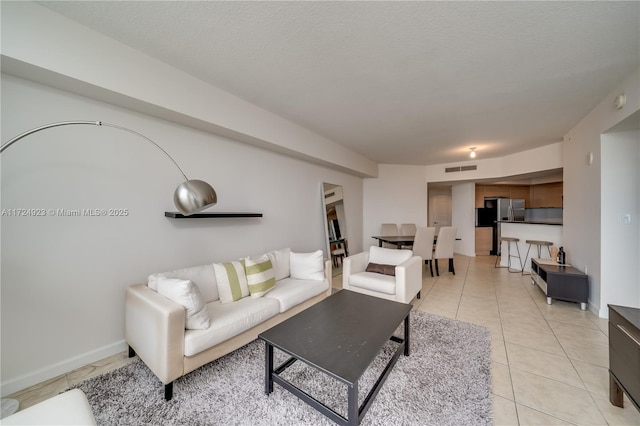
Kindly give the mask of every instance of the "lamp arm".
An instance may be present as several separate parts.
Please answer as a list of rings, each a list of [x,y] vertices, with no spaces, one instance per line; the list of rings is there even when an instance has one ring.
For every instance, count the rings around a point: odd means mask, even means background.
[[[186,181],[189,180],[186,175],[174,159],[170,156],[166,150],[165,150],[154,141],[140,133],[122,126],[106,123],[99,121],[65,121],[63,122],[57,122],[44,125],[38,127],[27,131],[21,134],[16,136],[1,146],[0,147],[0,153],[1,153],[14,143],[27,136],[34,133],[51,128],[56,127],[70,125],[90,125],[110,127],[122,130],[136,135],[143,138],[152,144],[167,156],[180,172]]]
[[[90,125],[110,127],[122,130],[138,136],[148,141],[167,156],[180,172],[185,180],[174,192],[174,202],[179,211],[187,216],[191,215],[216,204],[217,202],[217,195],[212,186],[202,180],[189,180],[186,175],[174,159],[159,145],[149,138],[133,130],[118,125],[106,123],[99,121],[66,121],[47,124],[27,131],[11,139],[0,147],[0,154],[11,145],[29,135],[50,128],[69,125]]]

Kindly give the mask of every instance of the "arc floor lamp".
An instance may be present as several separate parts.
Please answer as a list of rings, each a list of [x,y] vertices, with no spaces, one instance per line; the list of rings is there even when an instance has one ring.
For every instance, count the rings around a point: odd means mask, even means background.
[[[106,123],[99,121],[63,121],[44,125],[27,131],[11,139],[0,147],[0,154],[13,144],[31,134],[50,128],[71,125],[91,125],[115,128],[131,133],[145,139],[165,154],[178,169],[184,178],[186,180],[178,186],[174,193],[174,202],[176,207],[183,215],[188,216],[201,211],[216,204],[217,202],[217,194],[211,185],[201,180],[189,180],[183,171],[174,159],[158,144],[147,137],[135,131],[122,126]]]

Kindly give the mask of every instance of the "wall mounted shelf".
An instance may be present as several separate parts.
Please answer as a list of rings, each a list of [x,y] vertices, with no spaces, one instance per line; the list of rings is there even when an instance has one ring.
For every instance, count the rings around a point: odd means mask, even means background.
[[[213,212],[197,213],[187,216],[177,212],[165,212],[165,217],[177,219],[189,219],[212,218],[244,218],[259,217],[263,217],[263,213],[254,213],[232,212]]]

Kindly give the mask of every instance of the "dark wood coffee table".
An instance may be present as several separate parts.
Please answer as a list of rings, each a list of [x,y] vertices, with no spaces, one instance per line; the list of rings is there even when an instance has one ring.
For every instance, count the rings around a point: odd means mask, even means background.
[[[409,316],[412,305],[382,299],[346,290],[342,290],[259,335],[265,342],[265,393],[271,394],[275,382],[338,424],[355,425],[360,423],[401,354],[409,357]],[[347,385],[348,403],[346,418],[286,380],[279,375],[297,361],[301,361]],[[358,381],[389,340],[399,343],[398,347],[361,405],[358,406]],[[292,357],[274,369],[274,347],[288,354]],[[404,338],[394,336],[395,331],[404,322]]]

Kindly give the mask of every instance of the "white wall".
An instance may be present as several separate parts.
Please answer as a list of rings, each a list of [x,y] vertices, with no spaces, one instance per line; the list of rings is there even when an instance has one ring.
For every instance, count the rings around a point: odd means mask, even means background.
[[[640,252],[640,198],[638,192],[640,185],[640,130],[622,132],[606,133],[602,135],[601,150],[601,164],[606,173],[602,173],[601,182],[602,197],[601,202],[601,284],[601,306],[611,304],[640,307],[640,264],[637,259]],[[625,224],[624,215],[629,215],[631,221]]]
[[[455,242],[455,252],[467,256],[475,256],[475,183],[462,183],[452,185],[452,226],[457,227],[457,237],[461,240]]]
[[[377,243],[371,236],[380,235],[381,223],[414,223],[418,226],[427,226],[427,199],[428,195],[427,184],[424,179],[424,166],[392,165],[379,165],[379,177],[375,179],[364,179],[363,188],[363,235],[362,246],[366,248]],[[356,253],[352,249],[350,253]]]
[[[603,165],[601,152],[602,140],[601,135],[640,109],[640,69],[633,73],[607,96],[564,137],[563,149],[564,169],[564,181],[563,242],[571,264],[581,270],[587,267],[590,284],[590,305],[600,317],[608,317],[606,302],[602,297],[604,287],[623,288],[630,286],[637,286],[640,281],[637,268],[625,271],[625,280],[613,282],[602,280],[603,261],[600,254],[605,252],[616,253],[619,248],[616,241],[603,241],[602,222],[602,177],[614,172],[619,164],[612,164],[607,160]],[[618,93],[626,93],[627,105],[619,110],[614,109],[613,100]],[[586,159],[589,152],[594,154],[593,165],[588,165]],[[640,253],[630,254],[631,259],[639,259]],[[624,164],[634,158],[623,158]],[[633,304],[634,300],[629,300],[627,304]],[[638,167],[637,163],[630,167]],[[604,293],[611,293],[606,289]]]
[[[560,142],[502,157],[485,159],[478,158],[474,160],[455,163],[425,166],[425,178],[427,182],[442,182],[473,181],[481,179],[506,177],[541,171],[563,168],[562,143]],[[478,170],[445,173],[445,169],[448,167],[476,165]]]
[[[59,217],[48,214],[43,217],[2,215],[1,219],[1,301],[2,395],[8,394],[124,349],[124,295],[127,285],[145,282],[150,273],[258,254],[274,248],[290,247],[295,251],[309,251],[326,247],[321,182],[343,185],[348,236],[354,252],[362,250],[362,178],[234,141],[39,84],[1,74],[2,142],[32,127],[56,121],[81,119],[100,120],[128,127],[156,141],[171,154],[189,177],[209,181],[217,190],[219,202],[214,211],[255,211],[265,214],[261,219],[197,219],[179,220],[164,218],[164,211],[173,210],[172,193],[183,178],[166,157],[143,139],[116,129],[88,126],[61,127],[34,134],[16,143],[2,154],[1,209],[129,209],[126,217]]]

